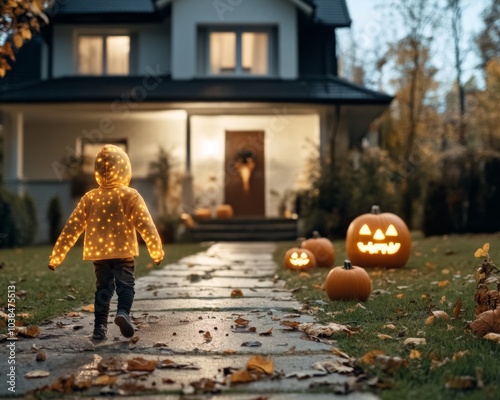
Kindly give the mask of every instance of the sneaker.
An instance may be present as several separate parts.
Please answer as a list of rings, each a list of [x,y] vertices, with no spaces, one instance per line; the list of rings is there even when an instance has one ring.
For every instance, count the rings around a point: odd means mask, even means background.
[[[107,333],[107,326],[103,324],[98,324],[100,325],[95,326],[94,331],[92,337],[93,339],[102,340],[106,339]]]
[[[129,315],[124,311],[119,310],[121,311],[118,311],[116,316],[114,320],[114,322],[120,329],[122,335],[127,338],[131,338],[134,334],[135,330],[135,328],[130,319]]]

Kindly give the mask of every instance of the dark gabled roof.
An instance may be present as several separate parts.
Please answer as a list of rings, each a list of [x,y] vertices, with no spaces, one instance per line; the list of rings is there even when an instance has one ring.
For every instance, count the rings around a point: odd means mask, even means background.
[[[313,0],[315,7],[314,19],[318,22],[339,27],[349,27],[352,21],[351,20],[347,5],[345,0]],[[374,0],[367,0],[372,1]]]
[[[51,11],[48,14],[62,20],[66,20],[77,15],[124,14],[153,14],[157,13],[156,5],[156,0],[71,0],[61,4],[57,3],[56,7]],[[345,0],[301,0],[310,4],[314,9],[314,21],[337,27],[347,27],[351,25],[351,20]]]
[[[57,10],[53,11],[59,14],[88,14],[111,13],[151,13],[156,11],[152,0],[71,0],[57,5]]]
[[[144,88],[144,77],[68,77],[19,86],[0,93],[0,103],[36,103],[59,102],[110,102],[141,97],[146,93],[145,101],[158,102],[189,102],[193,101],[204,102],[234,101],[249,102],[271,102],[329,104],[389,104],[392,100],[391,96],[370,90],[335,77],[291,80],[269,79],[197,79],[185,81],[172,80],[169,76],[162,76],[160,84],[155,88],[145,92],[137,88]],[[151,86],[154,81],[151,77],[147,84]]]

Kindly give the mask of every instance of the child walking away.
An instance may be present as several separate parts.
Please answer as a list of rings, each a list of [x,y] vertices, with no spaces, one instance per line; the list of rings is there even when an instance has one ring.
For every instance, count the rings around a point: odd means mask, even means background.
[[[134,257],[138,255],[137,230],[146,244],[151,257],[158,266],[164,256],[161,240],[143,198],[136,190],[129,187],[132,174],[129,156],[120,148],[113,145],[104,145],[95,159],[95,178],[100,188],[91,190],[83,196],[69,218],[55,245],[50,257],[49,268],[53,270],[62,263],[67,253],[74,245],[83,231],[85,231],[83,260],[93,260],[96,274],[94,339],[105,339],[107,334],[107,324],[111,298],[115,289],[118,297],[118,306],[114,322],[118,325],[123,336],[128,338],[133,336],[135,329],[129,316],[134,297],[134,276],[135,262]]]

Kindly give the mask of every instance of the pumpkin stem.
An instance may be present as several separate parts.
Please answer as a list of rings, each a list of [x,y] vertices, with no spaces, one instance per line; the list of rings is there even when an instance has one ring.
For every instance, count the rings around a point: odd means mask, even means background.
[[[316,239],[321,237],[321,236],[319,232],[315,230],[315,231],[312,232],[313,239],[314,238]]]
[[[345,260],[344,263],[344,267],[342,267],[346,270],[352,270],[353,268],[351,263],[350,260]]]
[[[380,206],[376,205],[373,205],[371,210],[371,214],[379,215],[381,212]]]
[[[306,239],[303,237],[298,237],[296,241],[298,249],[299,247],[300,249],[302,244]]]

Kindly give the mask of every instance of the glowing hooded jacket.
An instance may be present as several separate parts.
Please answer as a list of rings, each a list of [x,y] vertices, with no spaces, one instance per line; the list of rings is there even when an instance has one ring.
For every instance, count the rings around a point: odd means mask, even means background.
[[[49,265],[57,266],[61,264],[70,248],[75,244],[81,233],[85,231],[83,255],[83,260],[97,260],[133,257],[139,254],[136,231],[138,231],[146,244],[151,258],[156,262],[162,261],[164,255],[161,240],[143,198],[135,189],[128,187],[131,179],[131,165],[128,155],[119,147],[112,145],[105,145],[95,158],[95,177],[99,187],[88,192],[83,196],[70,216],[53,249],[50,259]]]

